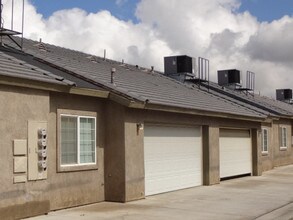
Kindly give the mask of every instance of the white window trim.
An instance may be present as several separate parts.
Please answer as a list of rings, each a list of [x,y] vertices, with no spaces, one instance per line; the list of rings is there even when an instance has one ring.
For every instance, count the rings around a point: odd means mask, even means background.
[[[281,132],[280,137],[280,149],[287,149],[288,145],[288,139],[287,137],[288,131],[287,127],[283,126],[280,127]],[[282,144],[284,144],[283,141],[283,137],[285,137],[285,145]],[[285,129],[285,134],[283,133],[283,129]]]
[[[267,128],[262,128],[262,153],[268,153],[269,145],[269,129]],[[267,150],[264,150],[264,145],[265,141],[264,140],[265,136],[264,135],[264,131],[268,132],[267,133],[267,147],[266,145]]]
[[[60,114],[60,118],[65,117],[73,117],[77,118],[77,156],[78,156],[77,160],[77,164],[62,164],[61,157],[61,155],[59,159],[60,165],[62,167],[72,167],[85,166],[96,165],[97,163],[97,153],[96,144],[97,125],[97,121],[96,117],[90,116],[79,115],[69,114]],[[94,162],[92,163],[80,163],[80,118],[89,118],[94,119],[95,134],[94,141],[95,151]],[[60,146],[60,152],[62,147],[63,146]],[[59,133],[60,132],[62,131],[60,129]],[[60,133],[60,135],[61,137],[61,133]]]

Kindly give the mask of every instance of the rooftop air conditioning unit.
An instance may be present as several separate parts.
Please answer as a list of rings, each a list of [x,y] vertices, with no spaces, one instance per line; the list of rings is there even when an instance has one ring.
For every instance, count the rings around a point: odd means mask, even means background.
[[[219,70],[218,73],[218,84],[221,86],[223,86],[235,84],[235,85],[238,84],[240,85],[240,71],[236,69],[232,69],[228,70]]]
[[[277,100],[281,101],[285,101],[288,100],[288,101],[292,99],[292,89],[277,89],[276,92],[276,96]]]
[[[191,57],[184,55],[180,55],[182,56],[175,56],[165,57],[164,60],[164,66],[165,74],[170,74],[187,73],[194,74],[195,64],[195,59]]]

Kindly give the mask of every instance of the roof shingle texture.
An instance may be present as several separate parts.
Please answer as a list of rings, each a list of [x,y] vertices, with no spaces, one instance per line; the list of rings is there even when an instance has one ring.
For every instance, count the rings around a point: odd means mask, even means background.
[[[215,83],[210,82],[209,85],[211,89],[216,89],[219,93],[228,95],[240,98],[244,104],[254,106],[261,106],[264,111],[271,112],[273,116],[274,115],[288,116],[291,117],[293,116],[293,105],[283,102],[264,96],[262,96],[258,94],[253,94],[238,90],[234,90],[222,87]]]
[[[35,66],[29,64],[23,61],[10,56],[5,53],[1,51],[0,52],[0,75],[20,78],[45,82],[56,84],[65,85],[74,85],[74,83],[59,76],[53,74],[47,71],[45,71]]]
[[[136,66],[125,64],[110,60],[106,60],[80,52],[67,49],[44,43],[46,50],[40,49],[35,41],[24,39],[24,50],[25,52],[45,61],[87,78],[96,82],[141,101],[147,101],[152,104],[156,104],[210,112],[223,113],[244,116],[263,118],[267,116],[262,112],[256,111],[231,100],[221,98],[221,97],[192,86],[188,86],[167,77],[157,72],[152,72],[148,69],[140,68]],[[116,68],[114,79],[115,85],[111,84],[111,68]]]

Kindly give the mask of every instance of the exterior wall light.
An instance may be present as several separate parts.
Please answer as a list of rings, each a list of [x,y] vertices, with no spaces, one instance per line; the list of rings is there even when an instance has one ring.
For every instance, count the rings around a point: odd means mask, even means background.
[[[138,135],[140,131],[144,129],[144,127],[142,123],[137,123],[137,133]]]

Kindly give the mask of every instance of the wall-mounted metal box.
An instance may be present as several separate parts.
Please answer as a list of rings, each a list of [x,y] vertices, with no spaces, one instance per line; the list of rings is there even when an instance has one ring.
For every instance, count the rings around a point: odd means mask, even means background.
[[[28,180],[39,180],[46,179],[47,177],[47,143],[47,122],[45,121],[28,121]]]
[[[17,139],[13,141],[13,152],[14,156],[26,155],[27,153],[27,140],[21,139]]]

